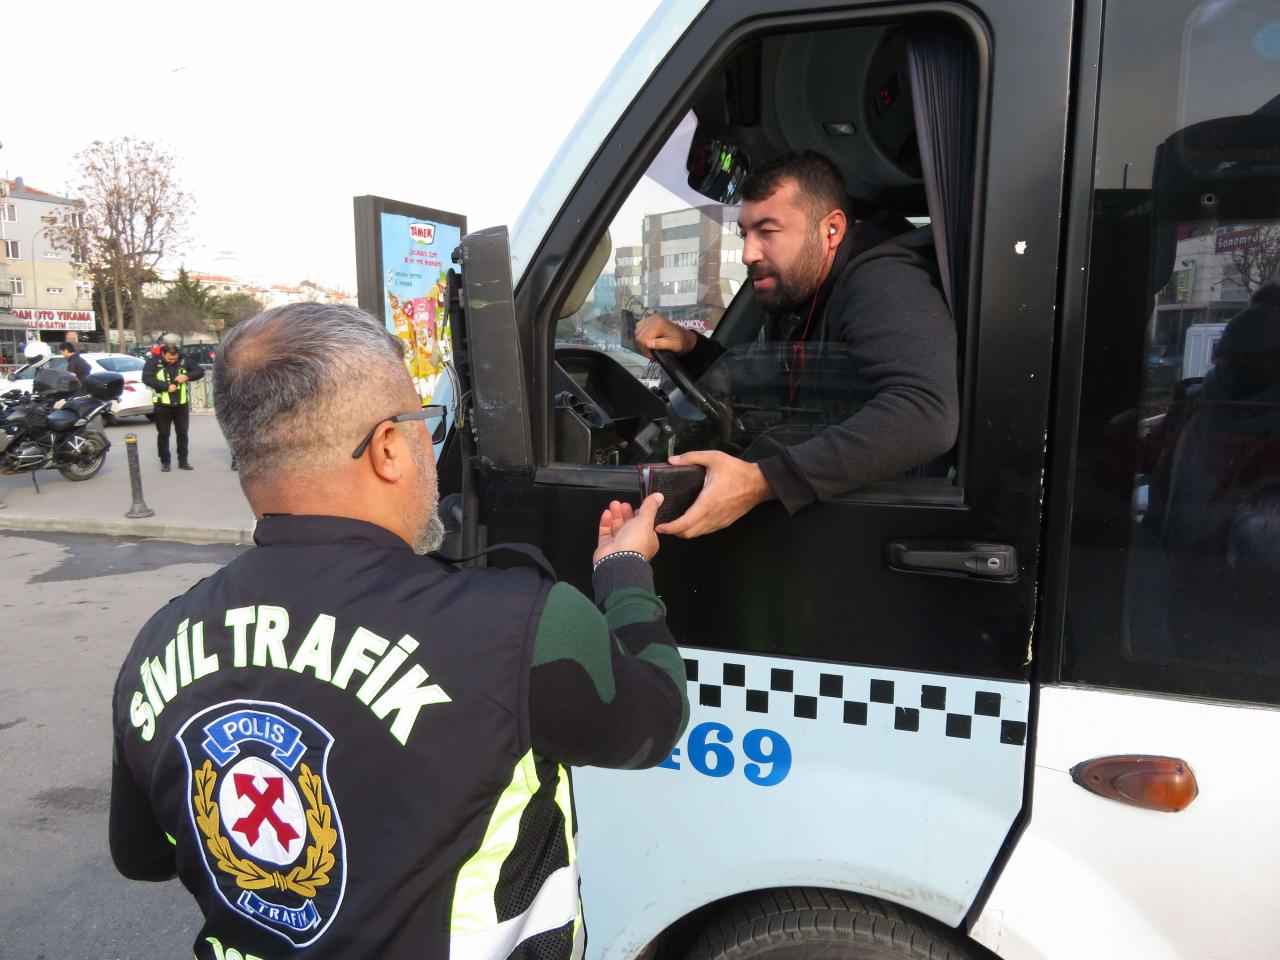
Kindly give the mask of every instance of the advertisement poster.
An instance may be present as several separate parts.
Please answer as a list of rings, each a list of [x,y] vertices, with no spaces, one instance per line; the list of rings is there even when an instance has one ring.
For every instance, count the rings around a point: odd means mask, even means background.
[[[465,217],[374,197],[356,198],[357,254],[361,306],[382,318],[388,329],[404,342],[406,363],[423,404],[442,404],[450,408],[449,426],[453,420],[452,338],[446,294],[447,276],[453,250],[458,246],[465,231]]]

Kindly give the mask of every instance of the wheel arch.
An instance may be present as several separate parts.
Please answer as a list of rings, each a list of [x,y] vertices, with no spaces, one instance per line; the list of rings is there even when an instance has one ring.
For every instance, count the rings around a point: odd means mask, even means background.
[[[998,960],[997,955],[981,944],[967,936],[962,929],[948,926],[907,904],[865,891],[837,886],[783,885],[743,890],[705,903],[687,912],[670,923],[650,940],[635,956],[635,960],[685,960],[698,945],[717,918],[771,895],[786,898],[802,893],[826,895],[835,898],[855,898],[866,903],[888,907],[914,925],[963,950],[973,960]]]

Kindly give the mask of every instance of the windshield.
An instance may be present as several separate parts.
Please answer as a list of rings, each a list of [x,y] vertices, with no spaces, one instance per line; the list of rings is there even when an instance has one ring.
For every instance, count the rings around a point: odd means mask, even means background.
[[[518,285],[526,266],[584,170],[620,117],[652,73],[701,11],[707,0],[665,0],[625,52],[554,157],[517,220],[511,233],[512,276],[514,284]]]

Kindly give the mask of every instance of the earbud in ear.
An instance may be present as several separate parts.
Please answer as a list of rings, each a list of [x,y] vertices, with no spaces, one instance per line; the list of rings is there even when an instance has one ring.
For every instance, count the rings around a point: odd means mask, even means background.
[[[829,235],[834,236],[837,232],[836,226],[831,226],[829,229]]]

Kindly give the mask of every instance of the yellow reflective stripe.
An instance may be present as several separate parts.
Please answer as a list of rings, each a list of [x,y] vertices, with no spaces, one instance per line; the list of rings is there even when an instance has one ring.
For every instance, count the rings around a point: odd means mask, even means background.
[[[176,401],[173,394],[166,391],[153,391],[153,402],[168,405],[176,403],[180,405],[187,403],[187,390],[188,382],[184,382],[179,385]],[[167,385],[170,381],[167,371],[162,364],[156,371],[156,378]]]
[[[558,778],[555,795],[555,800],[563,815],[565,827],[565,836],[569,865],[576,866],[576,837],[574,833],[571,784],[569,770],[562,766],[557,767]],[[574,948],[572,956],[573,960],[581,957],[585,943],[583,919],[580,898],[574,924]]]
[[[571,798],[571,787],[568,770],[561,766],[557,768],[558,777],[555,795],[555,800],[563,815],[565,826],[565,837],[568,853],[569,865],[576,864],[576,846],[573,831],[572,803]]]
[[[451,919],[451,935],[455,937],[478,932],[498,925],[494,894],[498,885],[501,866],[513,850],[518,836],[521,816],[539,786],[533,754],[529,750],[516,767],[511,781],[499,797],[485,834],[478,850],[461,868],[456,882]]]

